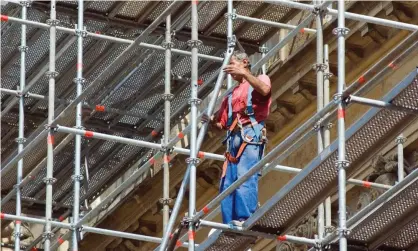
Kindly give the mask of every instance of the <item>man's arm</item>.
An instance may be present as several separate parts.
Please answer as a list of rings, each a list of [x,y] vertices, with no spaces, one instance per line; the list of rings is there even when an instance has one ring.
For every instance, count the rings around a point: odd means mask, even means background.
[[[249,72],[245,74],[243,76],[250,84],[254,89],[255,90],[263,96],[267,96],[270,93],[271,89],[270,83],[266,83],[259,78],[254,76]]]

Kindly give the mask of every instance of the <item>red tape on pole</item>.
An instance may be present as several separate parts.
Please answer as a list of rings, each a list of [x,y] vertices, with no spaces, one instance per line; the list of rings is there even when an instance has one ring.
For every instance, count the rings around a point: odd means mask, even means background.
[[[205,155],[204,152],[200,151],[198,153],[198,158],[199,158],[203,159]]]
[[[178,240],[177,239],[176,246],[177,247],[181,247],[182,246],[182,242]]]
[[[83,64],[81,63],[77,63],[76,66],[77,70],[82,69],[83,68]]]
[[[305,32],[305,28],[301,28],[300,31],[301,34],[304,34]]]
[[[286,241],[286,236],[278,236],[277,239],[279,241]]]
[[[366,81],[365,77],[363,76],[362,76],[358,79],[358,83],[360,84],[364,84]]]
[[[371,182],[365,181],[363,181],[363,187],[367,188],[371,188]]]
[[[103,112],[105,111],[105,106],[100,105],[96,105],[95,108],[96,111]]]
[[[153,136],[154,137],[158,136],[158,132],[154,130],[151,132],[152,137]]]
[[[202,210],[205,214],[209,213],[210,210],[206,205]]]
[[[170,161],[170,156],[166,155],[164,157],[164,163],[169,163]]]
[[[153,164],[154,166],[155,161],[154,157],[151,157],[153,158],[149,158],[151,159],[149,160],[152,166]]]
[[[183,139],[184,137],[184,135],[181,131],[178,135],[179,140],[180,139]]]
[[[93,137],[94,133],[91,131],[85,131],[85,132],[84,136],[88,138],[89,138]]]
[[[16,224],[21,224],[21,221],[20,220],[16,220],[15,223]]]
[[[2,15],[1,14],[1,19],[0,17],[1,21],[6,22],[8,21],[8,16]]]
[[[0,219],[4,219],[5,217],[4,213],[0,213]]]
[[[33,251],[37,251],[39,250],[35,247],[34,247],[30,250]]]
[[[58,239],[58,242],[60,245],[64,243],[65,242],[64,239],[63,240],[60,236]]]
[[[195,238],[195,232],[190,230],[188,232],[188,239],[190,240],[194,240]]]
[[[338,119],[343,118],[345,118],[345,110],[343,109],[338,109],[337,115]]]
[[[65,219],[63,216],[59,216],[58,220],[61,222]]]
[[[53,135],[49,135],[47,138],[47,143],[51,145],[54,145],[54,136]]]

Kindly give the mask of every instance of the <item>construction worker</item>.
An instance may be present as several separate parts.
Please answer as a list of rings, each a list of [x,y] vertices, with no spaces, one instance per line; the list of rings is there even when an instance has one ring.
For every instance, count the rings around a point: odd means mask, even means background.
[[[219,130],[226,130],[227,134],[224,143],[226,146],[225,160],[220,185],[220,192],[224,191],[234,182],[247,172],[262,158],[266,139],[266,131],[264,122],[267,118],[269,113],[271,102],[271,85],[269,77],[265,75],[254,76],[250,70],[250,64],[248,54],[241,52],[235,52],[231,58],[230,62],[224,69],[238,84],[231,93],[224,99],[217,116],[210,119],[204,114],[201,121],[206,122],[210,120],[212,125]],[[230,223],[239,226],[255,212],[258,202],[258,174],[255,174],[224,199],[221,203],[222,215],[224,223]]]

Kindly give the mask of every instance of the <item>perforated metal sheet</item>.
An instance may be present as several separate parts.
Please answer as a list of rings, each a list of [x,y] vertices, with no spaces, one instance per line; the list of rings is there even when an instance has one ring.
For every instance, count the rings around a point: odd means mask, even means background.
[[[217,230],[209,237],[209,240],[217,240],[211,245],[207,245],[210,243],[203,243],[198,246],[197,251],[202,251],[204,250],[209,251],[213,251],[220,250],[224,251],[228,250],[229,251],[234,250],[245,251],[252,246],[251,245],[255,243],[257,237],[251,236],[247,236],[235,234],[224,232]]]
[[[284,233],[299,222],[308,213],[315,209],[319,202],[324,200],[328,196],[335,190],[335,185],[338,173],[335,164],[337,157],[337,146],[338,142],[334,142],[330,147],[326,149],[323,153],[312,161],[309,165],[274,196],[268,201],[249,219],[245,222],[244,227],[248,229],[259,231],[264,231],[274,233]],[[352,164],[347,170],[347,176],[354,172],[357,165],[362,159],[372,156],[375,151],[387,141],[398,135],[402,128],[413,120],[413,116],[404,113],[387,110],[379,110],[374,108],[370,110],[346,132],[347,139],[346,144],[347,158]],[[393,100],[393,103],[399,105],[407,105],[413,107],[418,107],[418,82],[416,78],[416,70],[410,74],[382,100],[388,101]],[[216,248],[222,237],[216,240],[212,240],[210,250],[224,250]],[[366,229],[358,236],[362,236],[372,229]],[[230,238],[229,246],[234,245],[235,240]],[[417,200],[412,199],[407,205],[412,204]],[[382,222],[386,221],[385,216],[382,216]],[[375,221],[371,221],[374,228]]]

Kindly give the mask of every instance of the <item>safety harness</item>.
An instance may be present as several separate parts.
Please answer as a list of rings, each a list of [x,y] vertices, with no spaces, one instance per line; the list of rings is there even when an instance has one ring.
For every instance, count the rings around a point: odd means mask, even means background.
[[[256,126],[260,124],[256,119],[252,103],[252,98],[253,86],[249,85],[247,97],[247,102],[246,107],[245,114],[249,117],[252,129],[254,130],[255,138],[260,139],[260,141],[256,142],[252,142],[253,138],[248,135],[243,135],[243,127],[240,123],[240,116],[239,112],[233,121],[232,102],[232,91],[228,96],[228,113],[227,128],[228,128],[226,137],[223,142],[223,144],[227,144],[226,148],[225,157],[225,161],[223,165],[222,178],[226,175],[226,171],[228,166],[228,162],[234,163],[238,163],[240,158],[246,147],[249,144],[263,145],[267,142],[266,131],[264,127],[261,130]],[[228,140],[231,136],[237,125],[240,127],[243,141],[238,150],[236,156],[232,156],[230,152],[229,140]],[[259,136],[262,135],[262,137]]]

